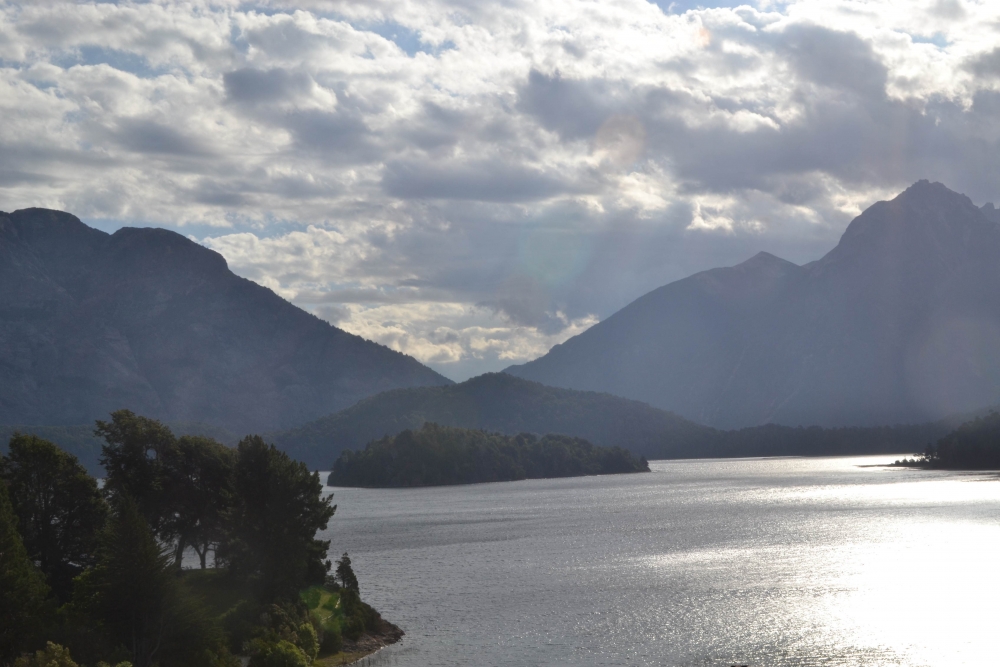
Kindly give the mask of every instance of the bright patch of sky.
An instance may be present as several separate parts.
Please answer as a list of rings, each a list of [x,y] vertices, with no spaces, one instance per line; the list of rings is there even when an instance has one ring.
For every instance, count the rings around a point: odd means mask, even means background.
[[[46,2],[0,2],[0,210],[45,206],[67,210],[109,232],[125,225],[166,226],[221,252],[234,270],[345,329],[405,352],[456,379],[530,360],[662,284],[711,267],[737,263],[763,250],[802,263],[830,250],[853,215],[923,177],[941,181],[981,203],[1000,198],[1000,4],[987,0],[751,0],[602,0],[508,0],[474,3],[467,0],[231,0]]]

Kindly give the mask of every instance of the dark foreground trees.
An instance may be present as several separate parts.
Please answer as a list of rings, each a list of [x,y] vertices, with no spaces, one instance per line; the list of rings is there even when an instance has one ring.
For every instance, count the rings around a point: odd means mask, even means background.
[[[315,538],[335,513],[329,496],[323,497],[319,476],[256,436],[247,437],[233,450],[207,438],[176,437],[161,423],[121,410],[96,429],[106,438],[103,457],[109,471],[103,493],[72,456],[33,436],[14,436],[8,456],[0,457],[0,667],[9,667],[20,653],[19,666],[127,663],[133,667],[234,667],[236,654],[249,656],[254,667],[280,664],[291,657],[308,665],[322,645],[330,651],[365,628],[390,627],[357,597],[356,579],[333,615],[316,616],[299,595],[304,590],[322,590],[321,597],[342,589],[329,574],[328,542]],[[195,551],[198,570],[182,570],[178,566]],[[219,558],[207,558],[214,548]]]
[[[1000,470],[1000,413],[992,412],[987,415],[978,418],[962,425],[927,448],[925,452],[917,464],[932,468],[945,469],[988,470]]]
[[[233,475],[233,493],[237,500],[230,511],[227,535],[219,550],[219,555],[229,566],[234,575],[253,582],[261,598],[268,601],[288,596],[309,585],[323,583],[331,564],[326,558],[329,542],[314,539],[317,531],[325,529],[336,508],[330,504],[330,498],[321,498],[322,486],[317,473],[310,473],[304,464],[290,459],[287,454],[266,443],[258,436],[249,436],[238,444]]]
[[[120,498],[101,537],[96,566],[79,580],[76,603],[77,610],[100,620],[102,629],[108,636],[110,646],[123,645],[134,667],[149,667],[156,664],[171,665],[218,665],[227,663],[220,629],[211,621],[203,606],[186,588],[172,566],[168,554],[157,541],[134,501],[126,496]]]
[[[29,559],[17,528],[18,522],[8,497],[6,484],[0,479],[0,665],[8,664],[23,650],[30,647],[41,631],[48,588],[41,573]]]
[[[56,595],[64,603],[72,593],[73,579],[93,563],[97,535],[106,520],[107,508],[95,481],[75,459],[51,443],[31,435],[16,434],[10,439],[8,456],[0,459],[0,477],[7,483],[11,501],[29,557],[38,564]]]

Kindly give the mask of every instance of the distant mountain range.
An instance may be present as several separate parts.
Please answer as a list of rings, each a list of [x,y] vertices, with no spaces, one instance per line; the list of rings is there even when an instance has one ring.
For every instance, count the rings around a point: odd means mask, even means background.
[[[395,390],[365,399],[345,410],[297,428],[267,435],[269,440],[315,469],[328,469],[344,449],[360,450],[373,440],[395,435],[406,429],[418,430],[426,423],[504,433],[560,434],[585,439],[602,446],[619,446],[648,459],[738,456],[817,455],[895,453],[916,453],[951,430],[968,416],[926,424],[864,428],[795,428],[773,424],[727,432],[704,426],[643,403],[607,394],[550,387],[505,374],[486,374],[456,385]]]
[[[659,288],[533,362],[456,385],[411,358],[342,331],[293,306],[269,290],[232,274],[221,256],[165,229],[124,229],[110,235],[90,228],[69,214],[35,208],[0,216],[0,437],[20,424],[74,451],[93,470],[100,447],[92,432],[92,422],[121,407],[171,423],[180,432],[211,435],[227,442],[259,431],[314,468],[328,469],[341,451],[429,423],[506,433],[563,434],[653,458],[918,452],[987,406],[1000,404],[1000,212],[991,205],[980,208],[942,185],[920,181],[890,202],[876,203],[850,224],[837,247],[818,261],[800,267],[763,252],[738,266],[707,271]]]
[[[452,384],[447,379],[409,357],[336,328],[298,308],[263,287],[230,272],[222,256],[175,233],[160,229],[123,228],[110,235],[91,228],[70,214],[41,208],[0,214],[0,424],[87,425],[121,407],[168,421],[213,424],[241,433],[289,428],[337,411],[375,393],[402,387]]]
[[[876,203],[851,222],[837,246],[821,259],[801,267],[764,252],[735,267],[709,270],[657,289],[534,361],[506,369],[511,374],[552,386],[603,392],[642,401],[701,423],[723,428],[736,428],[770,423],[837,426],[926,422],[1000,403],[1000,212],[990,204],[981,208],[939,183],[920,181],[891,201]]]

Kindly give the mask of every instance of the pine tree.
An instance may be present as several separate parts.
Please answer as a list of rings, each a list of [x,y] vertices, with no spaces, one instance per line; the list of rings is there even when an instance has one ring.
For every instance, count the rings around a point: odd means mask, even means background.
[[[351,561],[346,551],[341,558],[337,560],[336,576],[343,588],[355,591],[359,591],[359,582],[353,570]]]

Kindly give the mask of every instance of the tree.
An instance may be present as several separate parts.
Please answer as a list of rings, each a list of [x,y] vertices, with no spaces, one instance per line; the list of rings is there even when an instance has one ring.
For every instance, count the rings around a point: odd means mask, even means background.
[[[308,667],[311,662],[310,658],[297,646],[293,643],[285,640],[281,640],[277,642],[260,644],[250,659],[247,667]]]
[[[74,456],[67,454],[50,442],[31,435],[15,434],[10,440],[8,457],[0,457],[0,476],[8,485],[10,498],[29,557],[37,563],[58,598],[67,601],[72,593],[72,579],[93,563],[97,536],[105,521],[107,509],[96,483]]]
[[[47,642],[45,649],[37,651],[33,655],[20,657],[14,662],[14,667],[79,667],[77,663],[72,660],[69,650],[61,645]]]
[[[343,588],[349,590],[359,591],[359,583],[353,570],[351,561],[346,551],[341,558],[337,560],[336,574],[337,578],[340,582]]]
[[[235,456],[233,450],[209,438],[190,436],[183,436],[176,441],[175,445],[167,450],[163,459],[165,471],[165,489],[171,500],[168,506],[168,516],[164,522],[164,531],[175,536],[175,562],[179,567],[186,546],[193,548],[199,556],[202,570],[206,568],[208,552],[217,546],[223,536],[225,518],[231,498],[231,480]]]
[[[112,413],[112,422],[96,421],[95,434],[105,439],[100,461],[107,473],[105,487],[106,494],[113,500],[125,496],[130,497],[155,534],[165,540],[170,537],[162,532],[172,513],[168,476],[164,460],[176,445],[176,440],[170,430],[159,421],[136,415],[128,410],[119,410]]]
[[[108,630],[113,642],[124,645],[135,667],[147,667],[156,664],[168,667],[195,664],[210,666],[227,657],[216,627],[201,605],[183,586],[172,566],[168,553],[157,543],[152,531],[140,513],[137,504],[125,494],[116,499],[113,513],[101,538],[98,564],[79,580],[77,603]]]
[[[323,582],[331,566],[326,557],[330,542],[314,539],[317,531],[325,529],[336,508],[330,504],[330,498],[321,498],[322,486],[317,473],[310,473],[304,464],[290,459],[287,454],[266,443],[258,436],[247,436],[238,445],[233,480],[233,506],[229,515],[229,529],[226,539],[219,549],[219,556],[226,560],[234,574],[254,582],[261,600],[295,599],[300,589]]]
[[[39,631],[48,590],[42,574],[29,559],[17,528],[17,520],[9,500],[6,484],[0,479],[0,664],[7,664],[24,649],[28,647]]]

